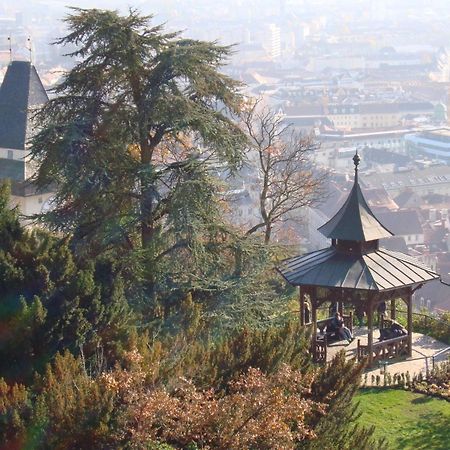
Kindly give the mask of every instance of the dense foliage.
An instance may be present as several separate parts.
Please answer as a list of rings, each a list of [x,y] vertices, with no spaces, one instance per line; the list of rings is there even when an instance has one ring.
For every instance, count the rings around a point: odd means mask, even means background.
[[[0,372],[3,377],[27,380],[35,369],[43,369],[45,365],[57,352],[66,349],[91,355],[100,347],[111,361],[120,353],[120,345],[126,338],[134,319],[125,295],[125,281],[115,271],[114,262],[104,258],[93,261],[77,260],[72,253],[67,240],[57,238],[40,229],[26,230],[20,225],[17,210],[8,210],[8,187],[4,184],[0,189],[0,230],[2,246],[0,250]]]
[[[441,363],[437,363],[434,368],[433,367],[425,377],[421,374],[414,377],[411,381],[409,388],[414,391],[443,398],[450,402],[450,359]]]
[[[414,331],[426,334],[435,338],[450,345],[450,312],[441,312],[435,317],[431,317],[427,314],[413,314],[413,327]]]
[[[58,355],[42,376],[38,376],[32,386],[27,388],[19,384],[10,384],[0,381],[0,438],[10,446],[41,448],[154,448],[163,442],[174,448],[260,449],[281,448],[368,448],[379,445],[369,438],[372,432],[349,424],[343,420],[356,419],[355,410],[350,401],[358,384],[361,368],[347,362],[343,353],[336,357],[332,366],[320,369],[298,370],[283,364],[271,374],[259,369],[249,368],[219,389],[213,383],[206,388],[199,388],[191,381],[183,377],[172,378],[169,383],[161,384],[155,381],[152,371],[147,368],[146,359],[136,349],[125,354],[123,364],[110,371],[89,374],[81,359],[76,359],[69,353]],[[346,371],[336,377],[336,366],[345,367]]]
[[[69,34],[58,42],[76,46],[77,63],[56,89],[56,96],[35,116],[41,126],[32,143],[32,153],[39,166],[37,184],[58,183],[54,210],[39,219],[51,229],[28,229],[19,223],[18,210],[8,208],[8,187],[2,186],[0,196],[0,441],[4,448],[110,449],[115,448],[207,448],[230,449],[255,448],[381,448],[371,439],[372,431],[352,425],[357,414],[351,400],[359,385],[362,367],[340,353],[329,365],[319,368],[311,365],[307,338],[288,314],[291,291],[273,271],[274,260],[285,250],[266,244],[257,234],[246,236],[225,221],[216,171],[232,171],[241,161],[245,138],[226,112],[237,112],[240,100],[237,84],[218,70],[231,49],[214,44],[183,39],[177,34],[164,34],[161,27],[150,27],[150,19],[131,11],[126,17],[110,11],[77,10],[68,17]]]

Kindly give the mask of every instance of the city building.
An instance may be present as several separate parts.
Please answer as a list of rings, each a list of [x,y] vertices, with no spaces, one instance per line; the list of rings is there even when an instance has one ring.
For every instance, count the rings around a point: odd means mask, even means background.
[[[266,31],[264,38],[263,45],[272,60],[278,59],[281,55],[281,31],[280,27],[272,23],[267,26],[265,31]]]
[[[450,196],[450,166],[433,166],[422,169],[401,171],[389,173],[372,173],[365,176],[363,184],[368,188],[376,188],[382,186],[389,194],[393,199],[405,190],[412,192],[422,198],[431,195],[435,194],[443,196]]]
[[[333,131],[331,130],[321,131],[318,137],[323,146],[330,147],[353,147],[364,148],[368,147],[389,149],[394,152],[401,153],[405,153],[405,137],[417,132],[417,128],[410,128],[398,127],[394,129],[354,131]]]
[[[427,131],[410,135],[405,137],[405,144],[407,151],[414,155],[422,155],[450,162],[450,128],[443,128],[435,130]]]
[[[350,104],[327,104],[325,99],[323,104],[307,104],[292,106],[283,110],[288,117],[294,117],[298,119],[304,116],[320,118],[325,117],[331,121],[335,128],[349,130],[355,129],[360,130],[396,127],[400,126],[404,120],[417,115],[434,116],[435,108],[432,103],[428,102],[368,103]]]

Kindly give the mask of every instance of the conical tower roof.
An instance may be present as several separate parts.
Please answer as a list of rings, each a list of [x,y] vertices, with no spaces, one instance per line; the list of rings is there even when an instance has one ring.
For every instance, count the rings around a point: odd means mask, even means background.
[[[379,247],[378,239],[393,235],[375,217],[364,198],[358,183],[358,166],[360,159],[357,152],[353,159],[355,166],[355,181],[351,192],[343,206],[333,218],[319,229],[326,236],[335,240],[330,247],[282,261],[277,269],[289,283],[295,286],[317,286],[331,288],[368,291],[390,291],[402,288],[406,286],[416,286],[440,277],[437,273],[406,254],[386,250]],[[369,244],[360,244],[371,240]]]
[[[339,211],[326,223],[317,230],[328,238],[351,241],[360,241],[365,242],[393,236],[391,232],[381,224],[369,207],[360,188],[358,180],[358,167],[360,160],[358,153],[356,153],[353,159],[355,166],[355,178],[353,187],[346,201]]]
[[[25,149],[26,143],[31,134],[31,116],[30,109],[42,105],[48,101],[48,97],[35,68],[29,61],[13,61],[9,65],[0,89],[0,147],[11,149]]]

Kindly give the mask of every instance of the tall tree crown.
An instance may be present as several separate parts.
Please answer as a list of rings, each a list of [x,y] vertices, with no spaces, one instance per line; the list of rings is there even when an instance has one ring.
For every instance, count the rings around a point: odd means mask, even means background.
[[[58,184],[54,210],[45,217],[55,228],[78,233],[80,237],[96,235],[100,229],[103,242],[119,238],[130,245],[133,231],[140,231],[142,247],[150,248],[159,223],[169,212],[173,195],[182,185],[193,160],[212,161],[233,169],[240,164],[245,138],[243,133],[230,117],[239,110],[241,102],[240,85],[219,70],[232,49],[228,46],[221,46],[216,43],[182,38],[179,33],[164,33],[162,26],[151,26],[151,16],[142,16],[132,9],[125,17],[113,11],[76,9],[66,19],[70,32],[56,43],[75,48],[67,55],[79,60],[54,90],[56,95],[37,115],[42,128],[32,141],[32,153],[40,168],[36,178],[38,185]]]

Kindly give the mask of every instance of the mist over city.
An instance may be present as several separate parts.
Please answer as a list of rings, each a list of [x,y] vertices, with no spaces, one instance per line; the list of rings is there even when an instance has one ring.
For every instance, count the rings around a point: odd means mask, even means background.
[[[449,0],[165,0],[124,2],[116,0],[0,0],[0,450],[39,449],[312,449],[449,449],[450,435],[450,4]]]

